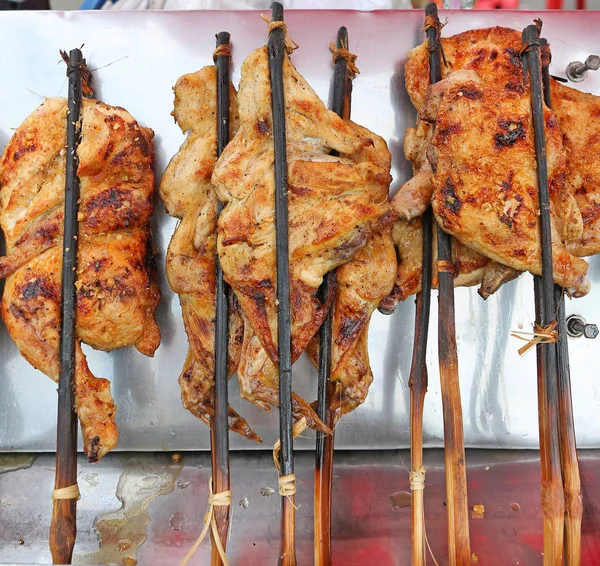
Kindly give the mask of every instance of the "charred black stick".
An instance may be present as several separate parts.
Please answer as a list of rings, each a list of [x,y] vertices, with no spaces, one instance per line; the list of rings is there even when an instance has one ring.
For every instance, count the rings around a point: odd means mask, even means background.
[[[215,331],[215,377],[214,400],[214,417],[211,424],[211,448],[213,492],[218,493],[230,491],[229,431],[228,424],[228,330],[229,322],[228,303],[229,289],[223,278],[223,272],[217,255],[216,260],[216,308]],[[215,58],[217,70],[217,156],[220,156],[229,141],[229,115],[230,101],[229,92],[230,58],[228,49],[218,49],[222,46],[229,46],[231,35],[227,32],[220,32],[217,36]],[[225,505],[214,507],[214,515],[222,548],[226,549],[227,536],[229,527],[230,506]],[[223,562],[213,540],[211,550],[211,566],[221,566]],[[218,215],[223,209],[220,200],[217,204]],[[214,537],[211,529],[211,539]]]
[[[317,434],[314,498],[314,556],[315,566],[329,566],[331,562],[331,516],[334,433],[330,435]],[[334,387],[330,380],[331,372],[332,325],[335,300],[320,329],[319,338],[319,362],[317,415],[333,431],[335,415],[330,411]],[[350,118],[350,95],[352,83],[348,75],[348,63],[343,57],[339,57],[335,64],[333,90],[332,110],[341,117]],[[322,290],[323,300],[335,293],[336,285],[336,272],[332,271],[325,275]],[[348,33],[345,27],[338,29],[337,48],[348,48]]]
[[[276,248],[278,319],[279,416],[280,424],[280,479],[293,477],[294,471],[292,425],[292,374],[290,289],[288,211],[287,158],[283,66],[286,55],[285,34],[283,27],[273,27],[269,34],[268,45],[272,106],[274,151]],[[294,493],[282,496],[282,515],[279,563],[286,566],[296,565],[295,544],[295,518]],[[274,2],[272,6],[272,22],[282,22],[284,13],[282,4]],[[280,494],[282,489],[280,481]]]
[[[558,435],[558,411],[557,352],[555,343],[543,343],[537,345],[537,355],[541,469],[542,481],[541,496],[544,521],[544,565],[562,565],[564,526],[564,496],[562,482],[560,450]],[[555,312],[553,269],[552,260],[552,243],[546,148],[544,108],[540,56],[539,30],[535,25],[529,25],[523,32],[523,58],[531,93],[531,104],[535,143],[538,192],[540,212],[540,231],[542,270],[542,277],[534,276],[534,283],[536,322],[542,329],[550,327],[552,323],[556,323]]]
[[[578,461],[572,401],[564,289],[556,284],[554,289],[557,312],[557,327],[558,331],[557,354],[558,389],[558,411],[559,435],[565,504],[565,539],[564,558],[566,566],[578,566],[581,562],[581,542],[582,502],[581,481]],[[548,108],[552,109],[552,101],[549,68],[551,58],[550,47],[546,40],[541,37],[540,41],[542,68],[542,78],[544,93],[544,102]]]
[[[439,322],[438,335],[438,344],[443,410],[448,523],[449,562],[451,566],[469,564],[471,559],[468,514],[466,468],[463,425],[458,368],[458,359],[455,326],[454,283],[451,237],[438,227],[437,233],[438,253]],[[426,31],[429,49],[430,83],[435,83],[441,80],[441,52],[440,35],[441,25],[438,17],[436,4],[432,3],[425,8],[426,22]]]
[[[59,348],[59,365],[57,438],[55,486],[53,493],[53,508],[50,532],[50,548],[54,564],[70,564],[76,537],[76,503],[78,498],[77,479],[77,416],[75,410],[76,346],[76,291],[78,239],[78,205],[80,186],[77,171],[79,162],[77,151],[81,136],[81,123],[82,87],[84,76],[89,73],[85,68],[85,61],[79,48],[70,51],[67,65],[68,89],[67,140],[65,192],[64,205],[64,226],[61,293],[61,324]]]

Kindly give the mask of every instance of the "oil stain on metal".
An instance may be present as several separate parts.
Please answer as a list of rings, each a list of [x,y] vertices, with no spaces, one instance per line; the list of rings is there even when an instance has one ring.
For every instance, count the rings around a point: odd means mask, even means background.
[[[137,565],[137,552],[147,537],[147,528],[151,521],[148,506],[158,497],[173,492],[179,475],[183,467],[183,460],[174,461],[166,455],[162,458],[157,458],[156,455],[145,456],[138,453],[119,456],[123,466],[123,472],[120,476],[116,491],[116,497],[121,503],[120,509],[99,516],[95,522],[95,529],[98,534],[100,546],[97,551],[74,555],[73,564],[118,564],[129,566]]]

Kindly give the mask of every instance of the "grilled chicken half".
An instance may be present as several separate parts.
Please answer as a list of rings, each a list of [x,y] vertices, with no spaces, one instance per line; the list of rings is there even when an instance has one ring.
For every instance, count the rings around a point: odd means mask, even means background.
[[[166,262],[166,271],[170,286],[179,295],[189,346],[188,354],[179,379],[183,406],[208,425],[214,413],[214,379],[215,367],[214,344],[214,324],[216,308],[216,252],[217,198],[210,181],[217,155],[217,74],[215,66],[207,66],[197,72],[181,76],[175,86],[174,116],[183,133],[189,132],[178,153],[172,158],[163,175],[159,191],[169,214],[181,219],[168,248]],[[244,321],[235,298],[231,293],[229,341],[229,368],[231,376],[239,364],[244,328]],[[253,440],[260,441],[260,437],[253,431],[245,420],[229,406],[229,428]],[[237,128],[237,110],[234,87],[230,84],[230,127],[232,135]]]
[[[75,389],[77,413],[81,424],[85,451],[90,461],[96,461],[117,445],[116,411],[107,380],[94,377],[88,367],[79,342],[84,342],[95,348],[108,351],[133,344],[142,353],[151,356],[160,343],[160,335],[154,314],[160,294],[151,276],[152,262],[150,224],[153,207],[153,131],[142,127],[122,108],[108,106],[99,101],[84,99],[81,112],[82,136],[78,150],[80,187],[77,298],[77,336]],[[25,358],[35,367],[57,381],[59,370],[58,352],[61,311],[61,281],[67,109],[67,99],[48,99],[23,122],[10,141],[2,157],[0,175],[0,221],[7,243],[7,254],[0,262],[2,276],[8,276],[2,301],[2,315],[11,336]]]
[[[317,291],[325,273],[353,259],[372,234],[389,221],[388,189],[390,181],[389,168],[381,167],[374,157],[355,160],[330,155],[331,149],[346,155],[365,155],[363,149],[377,147],[375,135],[330,112],[286,57],[283,66],[287,143],[289,202],[289,224],[292,354],[295,361],[320,327],[329,305],[318,300]],[[245,332],[242,360],[238,373],[242,395],[264,408],[277,404],[277,325],[274,202],[274,155],[268,56],[264,46],[250,54],[242,66],[238,100],[240,128],[215,165],[212,181],[222,201],[227,203],[218,221],[218,252],[226,280],[234,290],[250,326]],[[325,430],[308,404],[296,396],[294,409],[297,417],[306,416],[313,425]]]
[[[441,40],[448,65],[442,67],[443,81],[429,87],[428,51],[424,44],[412,50],[405,68],[407,89],[421,119],[417,128],[407,133],[405,153],[414,163],[415,177],[400,189],[392,203],[400,220],[395,229],[418,237],[413,219],[432,201],[438,222],[464,246],[468,247],[469,263],[458,260],[458,276],[472,280],[480,275],[483,279],[480,294],[485,297],[505,281],[513,278],[522,270],[540,273],[535,160],[528,88],[523,81],[520,34],[514,30],[499,27],[472,31]],[[573,187],[564,179],[568,172],[562,138],[556,115],[546,109],[555,280],[570,289],[575,296],[585,294],[589,287],[586,264],[570,252],[568,242],[580,239],[583,226]],[[401,249],[398,278],[395,293],[405,296],[414,286],[414,276],[420,277],[420,261],[412,246],[405,245],[405,264]],[[433,173],[429,180],[423,152]],[[422,122],[429,121],[436,127],[434,132]],[[469,272],[470,267],[484,266],[483,270]],[[515,162],[524,163],[523,167],[514,168]]]

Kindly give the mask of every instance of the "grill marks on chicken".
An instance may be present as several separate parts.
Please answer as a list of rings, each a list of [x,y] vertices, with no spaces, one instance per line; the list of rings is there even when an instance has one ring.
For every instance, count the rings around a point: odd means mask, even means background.
[[[178,152],[171,160],[162,178],[159,191],[169,214],[181,219],[167,250],[166,269],[170,287],[179,295],[185,328],[189,343],[188,354],[179,379],[183,406],[208,425],[214,413],[214,377],[215,369],[214,346],[214,322],[216,314],[216,249],[217,199],[210,180],[217,157],[217,75],[215,66],[207,66],[195,73],[182,76],[175,85],[174,117],[183,132],[189,134]],[[239,364],[244,328],[244,319],[232,293],[229,321],[229,371],[231,376]],[[229,428],[252,440],[261,440],[244,419],[229,406]],[[230,86],[230,119],[232,132],[237,129],[237,111],[235,103],[235,90]]]
[[[470,81],[451,85],[446,91],[437,113],[436,126],[432,144],[436,151],[436,165],[433,181],[434,189],[432,204],[434,212],[443,229],[456,237],[462,242],[490,258],[516,269],[541,274],[541,269],[535,153],[528,92],[509,98],[503,90]],[[546,137],[549,183],[553,197],[553,264],[555,282],[571,290],[574,295],[582,295],[588,292],[587,264],[567,251],[560,238],[577,231],[577,226],[573,227],[570,217],[573,210],[565,205],[570,201],[564,189],[564,173],[566,158],[557,121],[552,112],[545,108]],[[463,88],[477,94],[476,101],[465,97]]]
[[[386,155],[385,143],[368,131],[340,118],[326,108],[286,57],[283,68],[286,109],[289,209],[290,280],[292,319],[292,354],[295,361],[321,326],[328,306],[317,299],[317,292],[325,273],[354,258],[373,232],[388,221],[387,192],[390,180],[389,169],[381,166],[380,152],[367,150],[383,146]],[[218,251],[226,280],[234,290],[249,324],[245,329],[242,364],[238,371],[242,395],[264,408],[277,404],[277,324],[275,248],[273,150],[270,81],[266,46],[255,51],[243,63],[239,95],[240,128],[216,164],[212,179],[219,196],[227,205],[219,219]],[[318,427],[325,429],[305,402],[295,397],[295,414],[305,416]],[[350,157],[335,157],[329,154],[332,149]]]
[[[524,82],[520,53],[522,36],[514,30],[498,27],[471,31],[441,40],[448,66],[442,65],[442,82],[429,86],[428,52],[424,44],[412,50],[405,68],[407,90],[421,117],[435,124],[435,133],[420,120],[417,128],[407,131],[405,154],[413,161],[415,176],[395,195],[393,205],[399,218],[414,225],[398,225],[396,231],[418,239],[414,218],[424,211],[431,198],[436,217],[444,230],[454,235],[474,261],[457,269],[458,278],[465,278],[470,283],[481,277],[480,294],[485,298],[504,282],[517,276],[521,269],[540,274],[537,187],[529,92]],[[577,295],[585,294],[589,288],[587,265],[573,254],[575,242],[581,238],[583,224],[576,193],[573,169],[567,161],[562,133],[559,127],[560,109],[555,114],[546,108],[545,112],[553,236],[554,279]],[[420,257],[405,243],[401,256],[395,295],[404,296],[420,282]],[[433,174],[429,185],[422,155],[431,166]],[[393,307],[393,296],[385,301]],[[478,264],[484,268],[470,272]]]
[[[82,106],[82,139],[78,149],[81,191],[77,291],[76,410],[81,423],[85,450],[90,461],[96,461],[116,445],[118,436],[114,418],[116,410],[107,380],[94,377],[89,370],[79,341],[103,351],[134,344],[141,353],[151,356],[161,341],[154,313],[160,294],[151,277],[152,263],[150,232],[153,185],[153,131],[140,127],[126,110],[85,99]],[[48,99],[22,123],[9,143],[2,158],[0,177],[0,220],[7,242],[7,254],[0,262],[1,276],[8,276],[2,302],[2,315],[12,338],[26,359],[54,380],[58,379],[58,356],[60,309],[67,103],[65,99]]]

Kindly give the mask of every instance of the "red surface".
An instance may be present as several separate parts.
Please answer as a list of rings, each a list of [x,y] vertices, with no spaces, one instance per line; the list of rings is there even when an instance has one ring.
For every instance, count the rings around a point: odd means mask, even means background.
[[[333,566],[406,566],[410,564],[411,542],[410,507],[393,508],[390,495],[408,489],[408,453],[404,451],[336,453],[333,488],[332,533]],[[471,551],[483,566],[542,565],[542,519],[540,507],[540,473],[537,453],[532,451],[468,450],[467,454],[468,470],[469,506],[484,504],[485,512],[482,518],[470,518]],[[276,563],[279,544],[279,520],[280,502],[278,496],[263,497],[259,493],[260,486],[275,485],[269,454],[245,459],[237,454],[232,460],[232,484],[234,488],[233,524],[228,553],[231,565],[258,566]],[[191,482],[186,489],[166,498],[152,510],[147,542],[142,547],[138,556],[139,564],[178,564],[201,530],[205,507],[203,503],[209,469],[186,465],[179,479]],[[440,566],[448,565],[443,451],[427,450],[425,458],[427,470],[425,497],[426,527],[431,548]],[[600,451],[584,451],[580,455],[584,502],[582,566],[600,565],[600,492],[597,487],[600,470]],[[312,476],[314,461],[313,454],[303,453],[296,458],[296,473],[299,480],[297,522],[297,546],[298,564],[313,564],[313,541]],[[168,519],[175,512],[183,513],[188,519],[179,533],[169,528]],[[205,564],[208,557],[208,544],[204,542],[195,560],[195,564]],[[241,509],[236,503],[245,495],[249,500],[249,509]],[[511,503],[519,503],[519,511],[511,510]]]

